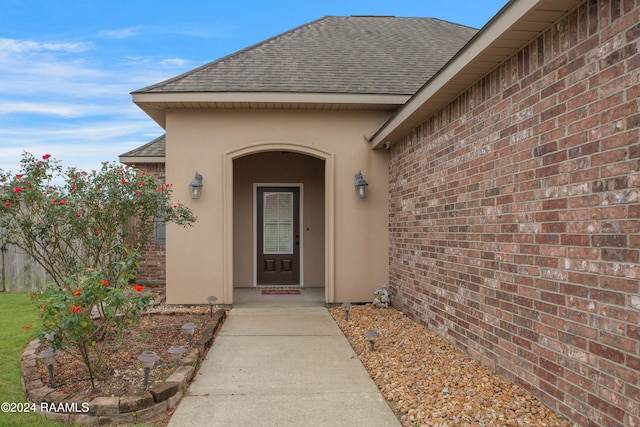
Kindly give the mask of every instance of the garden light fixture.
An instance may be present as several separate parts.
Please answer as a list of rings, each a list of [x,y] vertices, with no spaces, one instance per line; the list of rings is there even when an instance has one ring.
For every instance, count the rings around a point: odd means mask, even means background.
[[[202,175],[200,174],[196,171],[194,179],[193,179],[189,185],[190,189],[191,200],[192,199],[199,199],[201,195],[203,184],[202,179],[203,181]]]
[[[144,370],[144,374],[143,391],[147,390],[149,375],[150,371],[153,367],[156,361],[160,359],[156,353],[152,351],[144,351],[138,356],[138,360],[142,363],[141,364]]]
[[[186,323],[182,326],[182,330],[187,334],[188,345],[188,349],[191,350],[193,336],[195,332],[195,328],[198,327],[193,323]]]
[[[177,366],[179,361],[182,356],[186,351],[182,346],[179,346],[175,345],[170,347],[167,351],[172,356],[174,364],[174,366]]]
[[[367,198],[368,187],[368,183],[366,181],[363,177],[363,176],[360,170],[355,176],[355,187],[356,195],[358,199],[362,199]]]
[[[215,303],[218,299],[216,296],[210,296],[207,298],[210,308],[210,320],[213,316],[213,307]]]
[[[379,333],[376,331],[367,331],[365,334],[366,337],[369,338],[370,347],[371,351],[375,351],[375,338],[379,337]]]
[[[346,302],[341,305],[344,307],[345,311],[345,320],[348,321],[349,319],[349,312],[352,304],[348,302]]]
[[[49,382],[51,389],[56,387],[54,382],[53,367],[55,363],[55,357],[57,353],[54,349],[48,349],[41,352],[36,357],[41,360],[41,361],[47,368],[49,376]]]

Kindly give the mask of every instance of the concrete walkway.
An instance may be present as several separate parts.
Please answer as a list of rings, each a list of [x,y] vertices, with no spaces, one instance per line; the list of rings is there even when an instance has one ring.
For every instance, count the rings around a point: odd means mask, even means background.
[[[222,426],[396,426],[400,424],[325,307],[303,306],[292,306],[273,304],[262,307],[252,305],[232,309],[199,372],[172,417],[168,427]]]

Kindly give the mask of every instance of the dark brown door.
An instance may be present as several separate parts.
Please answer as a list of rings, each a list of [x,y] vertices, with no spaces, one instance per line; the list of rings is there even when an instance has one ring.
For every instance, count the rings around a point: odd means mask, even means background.
[[[299,206],[299,187],[257,187],[257,285],[300,285]]]

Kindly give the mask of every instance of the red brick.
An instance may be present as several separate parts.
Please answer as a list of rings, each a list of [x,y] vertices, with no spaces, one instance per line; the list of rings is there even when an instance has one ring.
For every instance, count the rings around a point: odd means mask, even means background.
[[[635,42],[640,36],[640,5],[634,1],[590,0],[551,28],[444,109],[391,149],[389,217],[390,227],[390,281],[405,312],[426,322],[464,350],[504,373],[548,404],[585,425],[622,425],[630,417],[625,406],[634,398],[640,371],[637,322],[640,239],[639,177],[640,144],[637,138],[640,85],[636,82],[640,59]],[[478,300],[464,304],[456,299],[461,283],[474,284]],[[462,147],[442,141],[485,141],[489,152],[483,156],[473,154],[471,145]],[[433,177],[444,177],[444,183],[436,185]]]

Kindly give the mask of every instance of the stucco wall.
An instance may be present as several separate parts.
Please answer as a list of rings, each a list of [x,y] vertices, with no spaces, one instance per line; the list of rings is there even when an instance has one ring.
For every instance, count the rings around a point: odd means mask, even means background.
[[[639,80],[640,7],[637,1],[588,1],[425,122],[392,149],[390,167],[390,280],[397,307],[420,321],[486,365],[538,396],[547,405],[583,425],[623,426],[640,425],[640,298],[639,293],[640,205]]]
[[[389,116],[389,112],[325,111],[219,110],[182,110],[167,112],[166,180],[174,184],[174,198],[191,206],[199,220],[192,229],[184,230],[170,225],[167,229],[167,299],[169,303],[204,303],[208,295],[215,295],[224,303],[233,303],[233,253],[230,234],[224,224],[233,225],[233,209],[226,211],[226,204],[233,189],[233,175],[229,173],[235,153],[246,148],[252,153],[261,151],[261,144],[273,151],[284,151],[279,147],[286,143],[289,152],[317,150],[327,156],[325,182],[331,182],[331,188],[324,187],[330,203],[325,199],[325,221],[328,226],[325,263],[333,269],[325,269],[325,281],[335,287],[326,291],[328,302],[353,301],[371,301],[373,292],[388,280],[388,239],[387,224],[388,202],[388,152],[372,151],[364,136],[373,133]],[[370,185],[369,198],[357,201],[353,185],[354,175],[361,169]],[[204,185],[201,199],[192,201],[188,197],[188,186],[196,169],[203,175]]]

